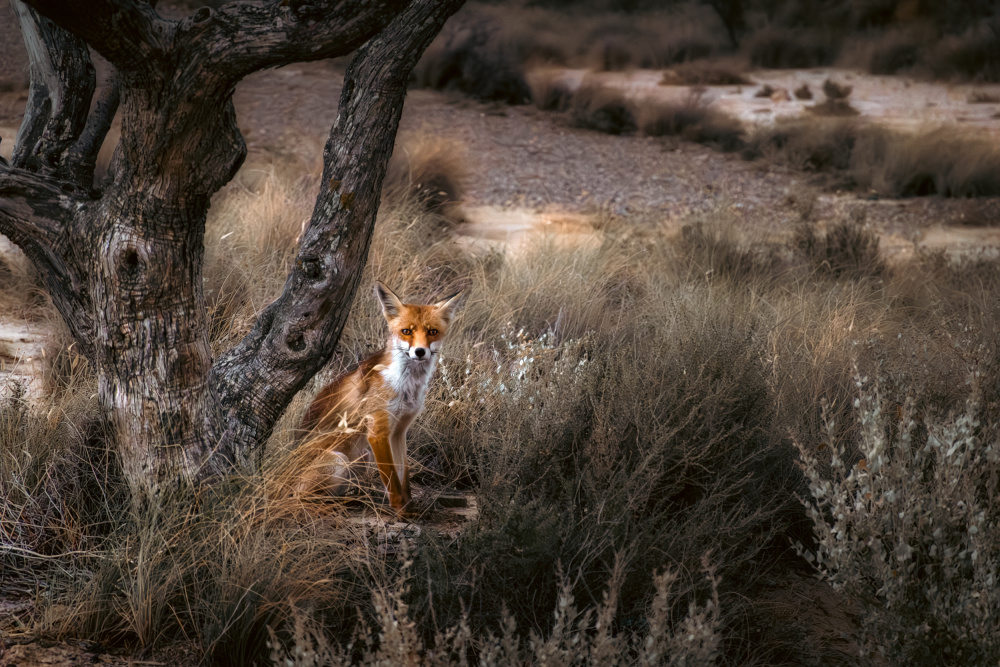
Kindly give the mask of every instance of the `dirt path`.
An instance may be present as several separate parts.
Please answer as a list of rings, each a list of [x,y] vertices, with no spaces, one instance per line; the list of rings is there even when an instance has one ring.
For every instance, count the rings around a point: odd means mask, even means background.
[[[778,234],[798,215],[792,200],[808,191],[809,175],[719,152],[697,144],[638,136],[613,136],[572,127],[560,116],[525,106],[516,107],[481,105],[458,97],[425,90],[409,92],[400,133],[423,133],[456,141],[464,147],[470,172],[465,203],[470,207],[513,207],[520,210],[589,213],[603,207],[617,214],[654,214],[658,220],[679,222],[701,211],[731,206],[740,222]],[[318,169],[323,144],[334,118],[342,77],[330,64],[314,63],[257,73],[239,85],[235,97],[239,121],[248,140],[250,163],[265,162],[275,157],[295,159],[304,169]],[[864,209],[865,217],[892,241],[890,247],[902,247],[919,241],[926,228],[938,227],[937,239],[948,238],[948,226],[963,226],[979,210],[968,202],[933,198],[869,201],[852,194],[821,193],[817,202],[819,217],[831,217],[848,209]],[[607,78],[609,85],[646,86],[666,95],[683,95],[674,87],[656,85],[659,73],[641,72]],[[815,83],[832,74],[829,70],[794,73],[759,73],[754,76],[786,85],[802,79]],[[989,115],[989,105],[967,105],[964,100],[973,88],[920,84],[961,102],[980,115]],[[753,98],[753,88],[739,94],[746,103],[742,115],[761,116],[753,110],[765,106],[780,111],[790,103]],[[1000,244],[1000,235],[989,232],[974,239],[974,243]],[[878,99],[869,82],[860,85],[859,99]],[[995,205],[977,223],[995,224]],[[720,87],[705,94],[723,99],[728,88]],[[892,118],[909,97],[886,111]],[[965,248],[967,239],[960,235],[954,240]]]

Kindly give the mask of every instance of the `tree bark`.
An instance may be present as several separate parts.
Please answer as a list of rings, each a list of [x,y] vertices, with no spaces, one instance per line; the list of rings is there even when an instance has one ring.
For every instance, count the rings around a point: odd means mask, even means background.
[[[182,21],[166,21],[138,0],[26,0],[13,0],[28,39],[47,46],[30,49],[33,85],[41,80],[20,132],[12,166],[0,168],[0,231],[21,247],[41,272],[59,310],[99,376],[99,400],[111,423],[125,471],[137,503],[158,502],[163,494],[220,474],[235,465],[255,467],[268,437],[293,396],[332,355],[364,266],[379,201],[381,184],[392,149],[410,71],[424,49],[464,0],[277,1],[265,4],[232,3],[215,12],[204,7]],[[264,311],[250,334],[213,366],[202,285],[204,227],[210,196],[232,178],[246,155],[230,96],[237,81],[255,69],[349,53],[357,49],[345,79],[339,114],[324,153],[324,174],[312,219],[282,296]],[[118,103],[122,116],[122,138],[113,160],[111,178],[101,192],[93,187],[93,161]],[[84,40],[116,67],[116,86],[85,123],[93,92],[92,68]],[[90,71],[90,83],[76,84],[71,73]]]

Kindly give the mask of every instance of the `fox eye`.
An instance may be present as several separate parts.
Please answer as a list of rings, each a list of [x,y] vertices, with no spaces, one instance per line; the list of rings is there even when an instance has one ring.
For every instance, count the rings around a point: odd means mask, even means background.
[[[401,334],[405,336],[411,335],[412,334],[412,330],[407,328],[405,328],[401,330]]]
[[[431,336],[435,336],[439,333],[437,329],[428,329],[427,334]]]

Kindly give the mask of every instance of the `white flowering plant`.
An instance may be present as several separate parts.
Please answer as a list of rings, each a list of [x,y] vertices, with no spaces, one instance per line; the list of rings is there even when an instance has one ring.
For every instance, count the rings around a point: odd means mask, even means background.
[[[996,665],[1000,659],[1000,531],[1000,506],[995,502],[1000,471],[1000,444],[995,424],[985,424],[979,400],[978,371],[972,371],[971,394],[962,412],[934,419],[916,413],[911,399],[887,413],[877,384],[857,375],[854,410],[858,424],[856,450],[842,441],[828,405],[823,405],[826,436],[816,447],[797,442],[811,497],[803,500],[814,526],[815,545],[796,547],[834,587],[841,590],[860,606],[869,647],[900,665]]]

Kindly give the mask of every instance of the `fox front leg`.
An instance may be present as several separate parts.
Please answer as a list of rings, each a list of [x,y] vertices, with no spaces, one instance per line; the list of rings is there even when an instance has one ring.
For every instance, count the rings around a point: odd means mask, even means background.
[[[404,486],[403,479],[405,472],[405,459],[401,465],[394,460],[391,442],[391,435],[390,416],[386,411],[381,411],[375,415],[372,429],[367,438],[370,446],[383,483],[387,490],[391,505],[397,512],[404,513],[410,500],[408,485]]]

